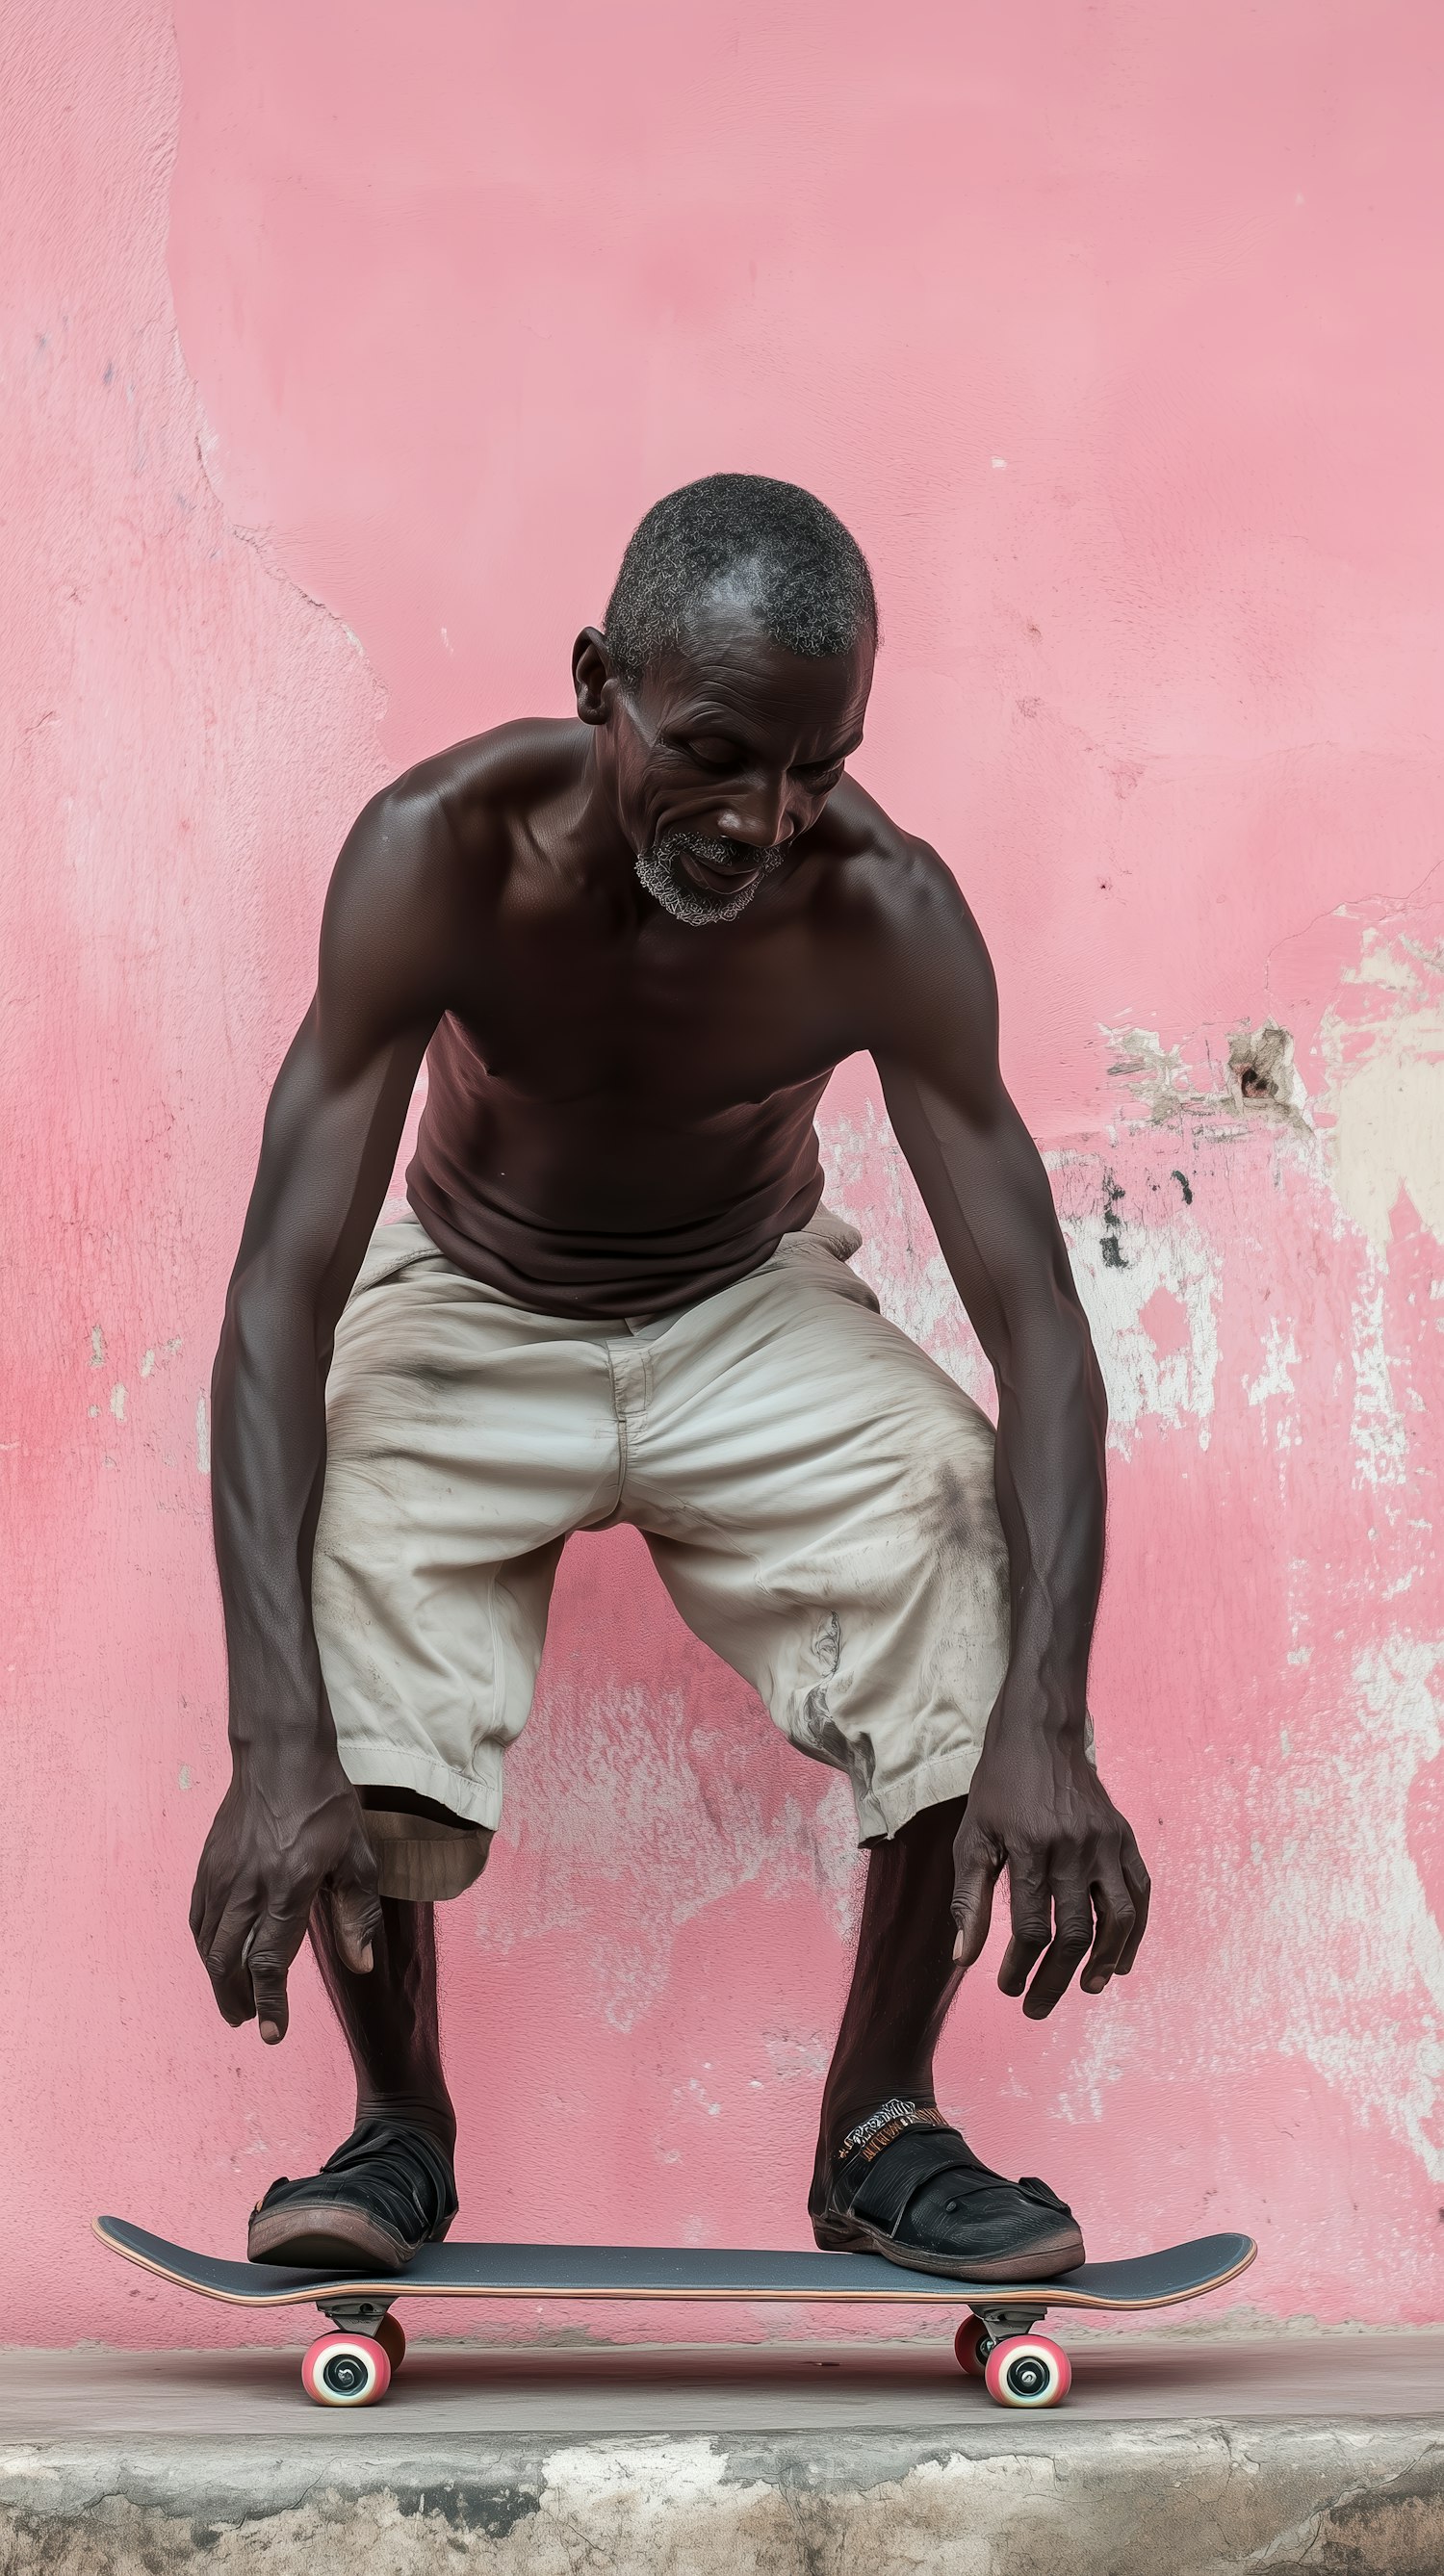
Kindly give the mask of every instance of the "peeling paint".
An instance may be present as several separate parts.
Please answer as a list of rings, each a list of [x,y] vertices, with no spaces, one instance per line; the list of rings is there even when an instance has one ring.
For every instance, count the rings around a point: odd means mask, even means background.
[[[1444,1746],[1439,1687],[1444,1645],[1397,1632],[1358,1653],[1352,1666],[1353,1701],[1339,1710],[1339,1734],[1330,1759],[1309,1771],[1293,1801],[1293,1829],[1281,1845],[1284,1864],[1266,1885],[1264,1937],[1285,1944],[1292,1964],[1292,2003],[1280,2038],[1341,2093],[1365,2128],[1377,2124],[1406,2144],[1434,2185],[1444,2185],[1444,1934],[1409,1848],[1407,1824],[1411,1785]]]
[[[1408,1442],[1393,1391],[1390,1363],[1384,1340],[1384,1287],[1371,1263],[1371,1274],[1352,1306],[1353,1335],[1354,1397],[1350,1436],[1355,1456],[1356,1473],[1371,1486],[1401,1484],[1408,1469]]]
[[[1343,1207],[1381,1255],[1388,1250],[1393,1212],[1402,1190],[1437,1240],[1444,1246],[1444,958],[1424,955],[1414,943],[1368,931],[1358,965],[1345,980],[1346,989],[1326,1016],[1322,1036],[1333,1122],[1331,1146],[1336,1189]]]
[[[1127,1457],[1140,1426],[1149,1421],[1177,1428],[1191,1418],[1200,1447],[1208,1447],[1219,1356],[1217,1309],[1221,1291],[1221,1260],[1199,1229],[1174,1222],[1172,1210],[1148,1223],[1133,1215],[1128,1195],[1109,1172],[1101,1180],[1102,1230],[1083,1209],[1100,1185],[1098,1163],[1094,1157],[1072,1154],[1047,1157],[1073,1268],[1093,1330],[1109,1396],[1109,1447]],[[1162,1345],[1145,1320],[1161,1296],[1177,1310],[1180,1328]]]

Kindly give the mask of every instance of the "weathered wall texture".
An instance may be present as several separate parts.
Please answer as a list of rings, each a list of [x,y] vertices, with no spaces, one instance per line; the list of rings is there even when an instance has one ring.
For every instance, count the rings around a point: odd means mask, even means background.
[[[811,482],[851,520],[875,561],[888,636],[861,775],[954,863],[995,947],[1014,1088],[1047,1151],[1113,1396],[1113,1541],[1093,1687],[1105,1767],[1156,1868],[1158,1926],[1132,1985],[1031,2028],[979,1977],[945,2046],[945,2091],[985,2154],[1065,2187],[1100,2254],[1226,2222],[1263,2240],[1249,2295],[1272,2315],[1414,2319],[1437,2313],[1444,2214],[1444,1611],[1438,1567],[1444,969],[1440,943],[1442,17],[1424,0],[1221,0],[1213,9],[725,0],[716,8],[256,0],[245,10],[129,0],[10,0],[4,391],[7,1250],[0,1443],[9,1585],[4,1863],[6,2335],[223,2338],[230,2316],[168,2299],[85,2243],[100,2206],[229,2248],[259,2187],[327,2151],[344,2115],[340,2057],[308,1969],[281,2054],[219,2024],[184,1928],[190,1873],[225,1770],[219,1628],[207,1537],[207,1372],[267,1084],[305,999],[322,884],[351,813],[389,769],[513,711],[564,708],[567,653],[638,513],[663,487],[726,464]],[[490,1874],[447,1921],[448,2003],[471,2231],[801,2243],[811,2131],[859,1880],[842,1788],[780,1746],[745,1690],[687,1639],[625,1534],[569,1552],[539,1704]],[[979,1366],[862,1068],[845,1071],[826,1117],[835,1183],[888,1305],[972,1384]]]

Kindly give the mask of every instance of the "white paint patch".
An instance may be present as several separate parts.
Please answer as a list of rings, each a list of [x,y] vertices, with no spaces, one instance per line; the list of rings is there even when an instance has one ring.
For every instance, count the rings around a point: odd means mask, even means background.
[[[90,1365],[97,1368],[103,1365],[105,1354],[105,1342],[103,1332],[97,1324],[91,1328],[90,1341]]]
[[[1354,1396],[1350,1435],[1355,1461],[1355,1481],[1373,1487],[1398,1485],[1406,1480],[1408,1468],[1408,1440],[1395,1398],[1383,1331],[1384,1291],[1378,1264],[1370,1259],[1371,1281],[1353,1301],[1351,1342],[1354,1368]]]
[[[197,1399],[195,1418],[196,1457],[198,1472],[203,1476],[209,1476],[211,1469],[211,1446],[207,1396],[202,1392]]]
[[[1126,1197],[1114,1201],[1104,1222],[1105,1168],[1098,1157],[1061,1150],[1045,1155],[1082,1302],[1092,1325],[1110,1402],[1109,1446],[1127,1456],[1139,1421],[1150,1417],[1178,1429],[1187,1418],[1197,1422],[1200,1447],[1208,1446],[1217,1375],[1221,1261],[1196,1224],[1178,1221],[1140,1225],[1128,1219]],[[855,1265],[875,1289],[885,1314],[933,1357],[993,1417],[997,1408],[991,1369],[973,1333],[906,1163],[885,1119],[870,1105],[862,1119],[835,1118],[823,1134],[827,1203],[859,1227],[864,1239]],[[1140,1315],[1160,1287],[1179,1302],[1186,1325],[1186,1340],[1162,1353]]]
[[[1385,2132],[1414,2154],[1432,2184],[1444,2187],[1444,1938],[1407,1845],[1408,1803],[1415,1774],[1444,1748],[1444,1643],[1395,1632],[1356,1655],[1346,1688],[1331,1696],[1326,1725],[1280,1731],[1281,1762],[1258,1766],[1241,1786],[1254,1860],[1243,1872],[1230,1860],[1228,1839],[1201,1838],[1192,1848],[1205,1908],[1198,1937],[1207,1943],[1212,1979],[1230,2009],[1182,2023],[1170,1998],[1139,1976],[1114,1989],[1110,2014],[1089,2017],[1056,2106],[1063,2117],[1083,2121],[1120,2070],[1168,2066],[1181,2082],[1235,2083],[1244,2064],[1304,2063],[1341,2097],[1343,2122],[1332,2153],[1346,2159],[1349,2119]]]
[[[1189,1096],[1189,1079],[1177,1045],[1165,1049],[1157,1032],[1128,1026],[1112,1027],[1100,1023],[1100,1031],[1113,1054],[1108,1069],[1110,1076],[1124,1085],[1147,1108],[1151,1123],[1160,1124],[1177,1119]]]
[[[1297,1445],[1299,1438],[1298,1394],[1290,1373],[1302,1360],[1291,1326],[1285,1328],[1277,1318],[1269,1318],[1261,1370],[1255,1378],[1244,1380],[1244,1390],[1250,1407],[1279,1406],[1276,1412],[1265,1411],[1265,1435],[1271,1431],[1275,1448],[1282,1450]]]
[[[192,1774],[189,1766],[185,1764],[180,1764],[178,1774],[178,1786],[183,1791],[189,1791],[192,1786]]]
[[[117,1422],[124,1422],[126,1414],[127,1390],[123,1384],[118,1383],[112,1387],[110,1398],[110,1411]]]
[[[140,1373],[143,1380],[148,1379],[153,1372],[155,1364],[155,1353],[153,1349],[148,1349],[144,1354],[142,1359]]]
[[[1353,1665],[1354,1691],[1340,1710],[1333,1758],[1294,1772],[1288,1782],[1288,1815],[1266,1829],[1275,1864],[1264,1882],[1264,1919],[1250,1921],[1247,1937],[1256,1957],[1273,1955],[1288,1970],[1280,1986],[1288,2011],[1280,2043],[1344,2092],[1357,2117],[1407,2143],[1434,2184],[1444,2182],[1444,1932],[1434,1918],[1407,1843],[1407,1803],[1415,1773],[1444,1749],[1444,1724],[1436,1691],[1444,1644],[1396,1634],[1362,1651]]]
[[[1219,1359],[1220,1259],[1197,1225],[1171,1221],[1142,1225],[1128,1218],[1126,1195],[1105,1201],[1106,1179],[1097,1157],[1060,1152],[1046,1156],[1077,1285],[1091,1325],[1109,1399],[1109,1447],[1127,1458],[1140,1423],[1154,1420],[1176,1430],[1195,1422],[1200,1448],[1208,1447]],[[1188,1337],[1176,1348],[1162,1353],[1140,1316],[1160,1288],[1182,1306]]]
[[[1444,967],[1407,940],[1391,940],[1369,930],[1358,966],[1343,977],[1346,985],[1374,988],[1373,994],[1358,995],[1352,1008],[1330,1010],[1319,1036],[1328,1072],[1334,1123],[1330,1141],[1335,1189],[1343,1207],[1380,1253],[1389,1248],[1391,1212],[1403,1187],[1426,1226],[1444,1242]]]

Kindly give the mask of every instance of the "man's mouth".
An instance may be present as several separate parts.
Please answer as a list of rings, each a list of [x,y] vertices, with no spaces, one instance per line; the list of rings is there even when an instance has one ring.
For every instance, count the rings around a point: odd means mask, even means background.
[[[762,872],[757,856],[752,851],[732,857],[704,857],[693,848],[679,853],[679,866],[708,889],[724,892],[733,892],[754,881]]]
[[[785,847],[754,848],[675,829],[660,835],[650,850],[639,854],[635,862],[637,877],[649,893],[674,918],[694,927],[723,925],[737,918],[752,900],[761,882],[784,865]]]

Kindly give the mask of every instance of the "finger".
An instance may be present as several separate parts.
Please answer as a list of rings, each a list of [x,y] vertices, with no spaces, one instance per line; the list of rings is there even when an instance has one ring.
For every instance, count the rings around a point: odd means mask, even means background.
[[[331,1925],[336,1948],[344,1965],[354,1973],[365,1974],[373,1969],[374,1945],[381,1929],[381,1906],[375,1884],[355,1879],[333,1886],[329,1893]]]
[[[1055,1936],[1041,1962],[1024,2001],[1024,2013],[1028,2018],[1044,2019],[1053,2011],[1089,1950],[1094,1934],[1093,1908],[1086,1894],[1059,1891],[1055,1898],[1057,1925]]]
[[[220,1928],[233,1897],[233,1870],[226,1868],[216,1869],[208,1866],[209,1847],[202,1852],[192,1893],[188,1917],[191,1933],[202,1958],[206,1959],[216,1943]]]
[[[287,1975],[304,1935],[310,1908],[298,1915],[266,1915],[246,1951],[246,1969],[261,2039],[268,2045],[277,2045],[285,2036],[289,2019]]]
[[[990,1929],[995,1888],[1005,1855],[980,1837],[973,1837],[958,1859],[952,1910],[957,1929],[952,1958],[965,1972],[975,1963],[985,1947]]]
[[[1151,1900],[1151,1880],[1131,1835],[1124,1845],[1121,1865],[1133,1907],[1134,1923],[1119,1958],[1117,1972],[1124,1976],[1130,1972],[1147,1927]]]
[[[1103,1859],[1089,1892],[1096,1917],[1096,1935],[1080,1981],[1085,1992],[1100,1993],[1112,1977],[1133,1930],[1134,1909],[1118,1855]]]
[[[1033,1965],[1048,1946],[1053,1930],[1052,1894],[1042,1861],[1031,1857],[1016,1861],[1009,1859],[1011,1928],[1013,1932],[999,1970],[998,1985],[1009,1996],[1021,1996]]]
[[[257,1899],[249,1896],[232,1900],[221,1915],[213,1936],[201,1945],[201,1953],[219,2009],[227,2022],[236,2027],[253,2017],[254,2005],[245,1963],[258,1909]]]

